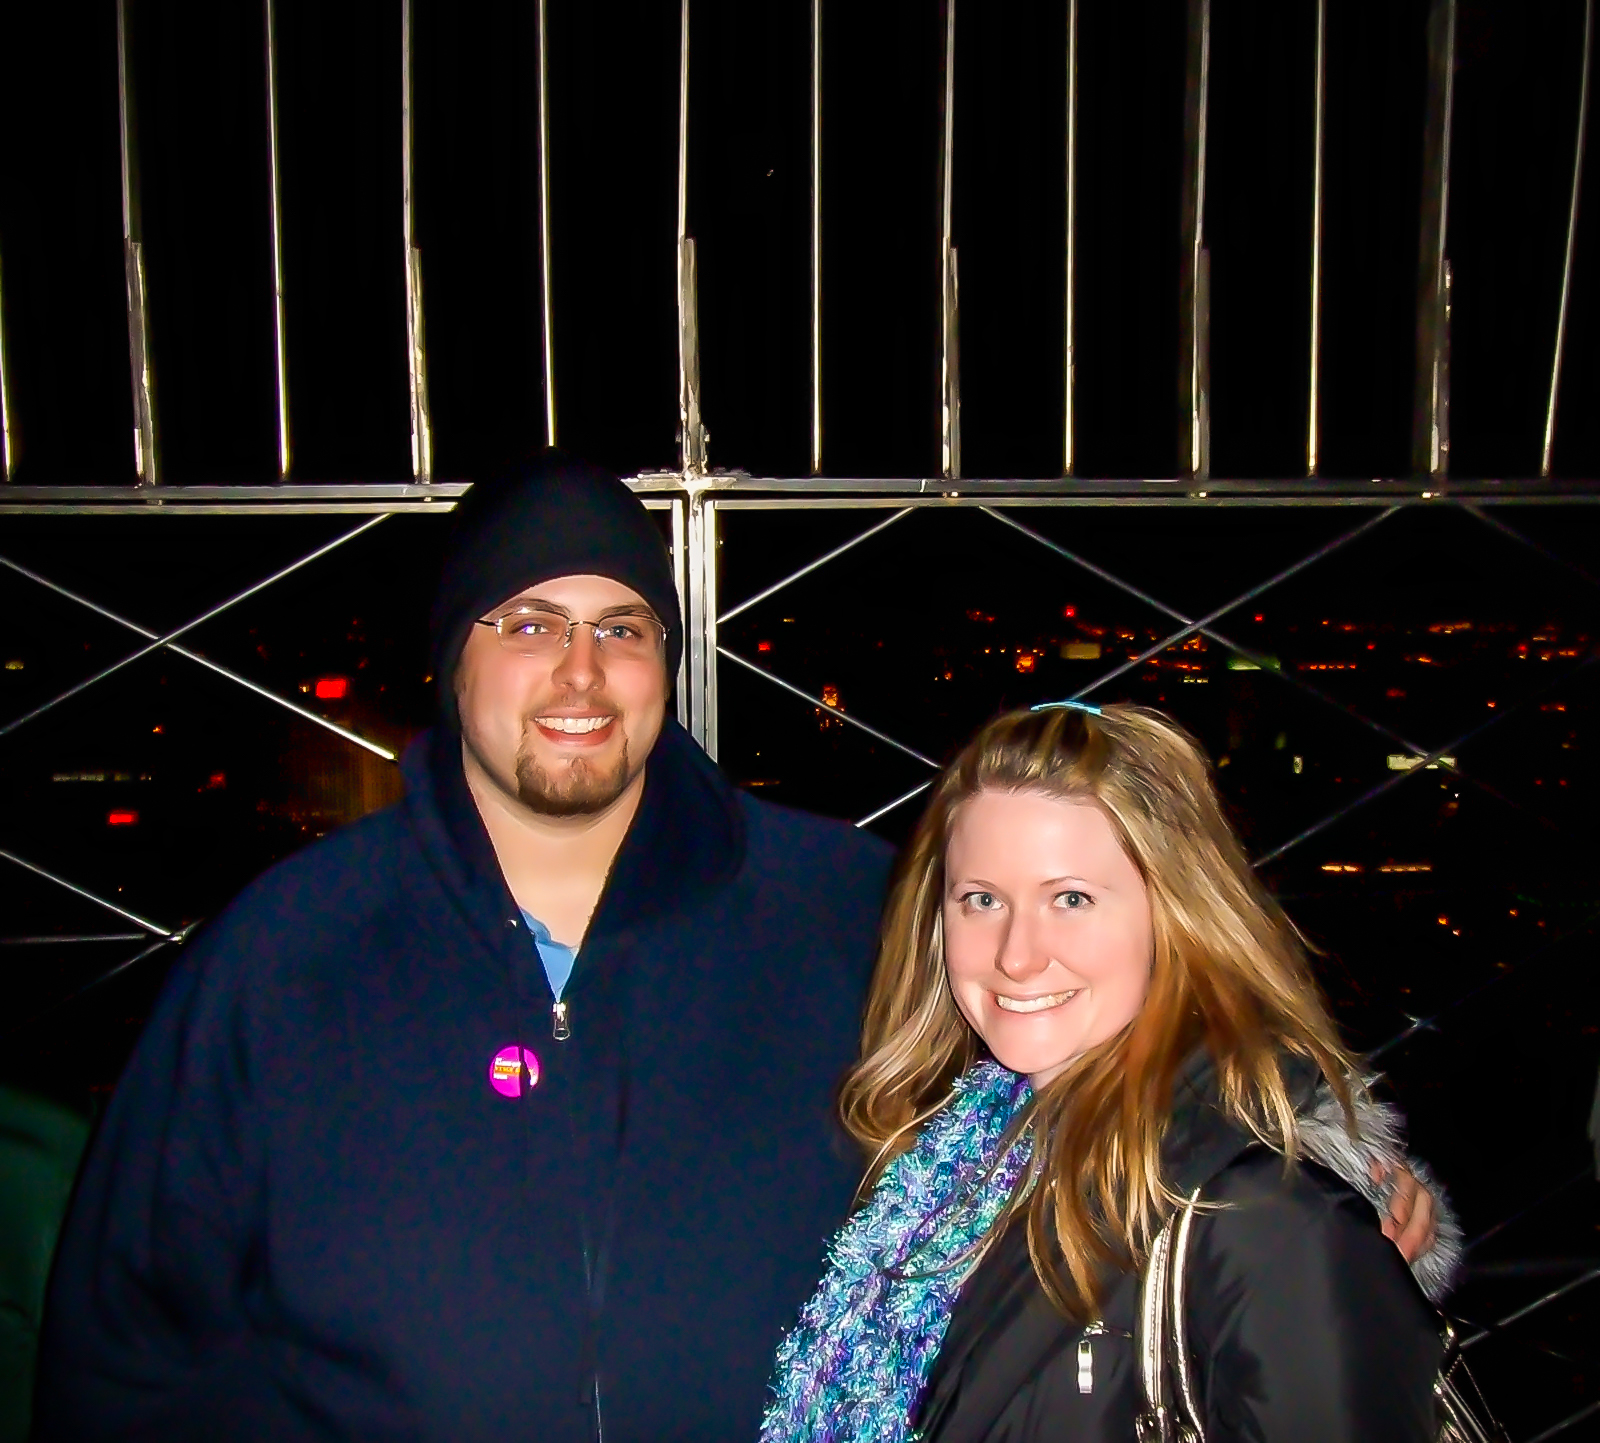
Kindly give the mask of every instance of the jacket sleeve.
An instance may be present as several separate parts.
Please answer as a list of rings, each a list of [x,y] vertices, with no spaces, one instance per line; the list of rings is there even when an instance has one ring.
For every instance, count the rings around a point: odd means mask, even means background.
[[[224,974],[244,968],[207,968],[206,961],[227,962],[203,942],[175,969],[122,1077],[87,1158],[60,1242],[41,1337],[35,1435],[38,1440],[192,1437],[230,1392],[229,1414],[251,1405],[250,1370],[236,1367],[252,1345],[246,1310],[253,1272],[259,1268],[263,1169],[252,1102],[251,1047],[241,1001]]]
[[[1209,1438],[1236,1443],[1430,1443],[1436,1436],[1432,1385],[1442,1354],[1439,1324],[1393,1245],[1382,1234],[1372,1207],[1328,1170],[1306,1162],[1287,1172],[1281,1155],[1257,1148],[1222,1174],[1206,1196],[1227,1206],[1196,1219],[1189,1263],[1189,1320]]]

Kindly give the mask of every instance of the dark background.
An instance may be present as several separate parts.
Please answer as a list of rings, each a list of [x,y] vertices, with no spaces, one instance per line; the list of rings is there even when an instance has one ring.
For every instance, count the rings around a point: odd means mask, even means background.
[[[1308,939],[1347,1034],[1377,1060],[1476,1237],[1462,1314],[1492,1320],[1594,1267],[1600,1254],[1587,1118],[1600,1059],[1596,958],[1596,705],[1600,330],[1594,185],[1581,212],[1554,459],[1566,501],[1472,510],[1420,500],[1218,622],[1216,638],[1171,645],[1093,693],[1165,706],[1205,741],[1233,816]],[[725,646],[837,707],[803,704],[730,661],[721,665],[720,758],[737,780],[776,800],[860,819],[925,779],[925,767],[844,722],[860,717],[938,761],[998,707],[1069,695],[1179,628],[1153,601],[1199,616],[1372,518],[1367,506],[1180,504],[1025,508],[1016,518],[1145,594],[1100,579],[974,510],[925,509],[722,628]],[[0,847],[168,928],[207,917],[272,860],[397,795],[395,767],[175,656],[149,657],[0,739]],[[128,3],[162,481],[273,486],[277,476],[262,12],[257,7],[137,0]],[[292,483],[411,480],[401,218],[400,7],[280,0],[278,26]],[[677,466],[675,250],[679,7],[666,0],[600,6],[549,0],[553,296],[559,440],[628,474]],[[134,481],[120,208],[114,7],[12,6],[0,14],[0,278],[17,485]],[[827,5],[824,32],[824,470],[833,477],[933,476],[938,470],[938,6]],[[533,6],[416,0],[416,186],[437,478],[467,480],[542,443]],[[1537,475],[1559,298],[1582,60],[1582,3],[1461,4],[1450,203],[1452,476],[1460,481]],[[699,243],[703,401],[713,466],[792,478],[808,469],[808,8],[802,3],[693,0],[688,227]],[[956,55],[955,240],[960,250],[963,466],[969,478],[1052,478],[1061,472],[1066,4],[963,4]],[[1169,478],[1176,459],[1184,6],[1081,0],[1077,472],[1093,478]],[[1209,201],[1213,474],[1288,479],[1305,473],[1314,5],[1213,0]],[[1420,0],[1329,4],[1322,468],[1329,479],[1405,478],[1410,466],[1426,49]],[[395,752],[429,722],[422,632],[442,521],[411,513],[383,524],[195,631],[187,645]],[[0,860],[0,1078],[91,1106],[111,1087],[170,959],[163,950],[95,985],[146,945],[98,905]],[[154,629],[174,626],[355,526],[355,516],[38,516],[5,511],[0,554]],[[0,728],[132,649],[131,633],[0,568]],[[1485,1344],[1478,1365],[1516,1437],[1527,1439],[1597,1397],[1593,1284]],[[722,512],[721,599],[736,604],[887,513],[819,509]],[[1400,737],[1455,757],[1459,770],[1395,772]],[[916,815],[911,803],[873,823],[898,841]]]

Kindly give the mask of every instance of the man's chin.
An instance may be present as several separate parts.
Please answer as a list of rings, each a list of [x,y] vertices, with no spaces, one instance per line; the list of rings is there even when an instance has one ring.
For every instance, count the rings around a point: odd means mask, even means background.
[[[522,804],[535,813],[553,817],[577,817],[594,815],[605,811],[621,797],[631,781],[625,749],[623,755],[609,766],[597,766],[588,760],[562,763],[558,768],[545,768],[526,756],[520,759],[517,771],[518,797]]]

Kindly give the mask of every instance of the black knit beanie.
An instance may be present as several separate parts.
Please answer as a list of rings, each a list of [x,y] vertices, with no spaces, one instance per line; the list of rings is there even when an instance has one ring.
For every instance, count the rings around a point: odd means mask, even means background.
[[[666,627],[667,676],[675,677],[682,648],[682,623],[670,556],[657,525],[630,489],[613,474],[551,449],[534,462],[475,483],[455,509],[430,623],[430,655],[442,719],[452,728],[459,724],[453,678],[473,621],[525,589],[564,575],[599,575],[628,586],[649,603]]]

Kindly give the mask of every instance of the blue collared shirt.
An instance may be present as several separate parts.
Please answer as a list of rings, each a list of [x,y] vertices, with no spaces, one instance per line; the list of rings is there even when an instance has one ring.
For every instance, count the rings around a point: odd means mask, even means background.
[[[559,1002],[573,970],[578,949],[554,942],[548,927],[526,910],[518,908],[535,943],[548,978],[554,999]]]

